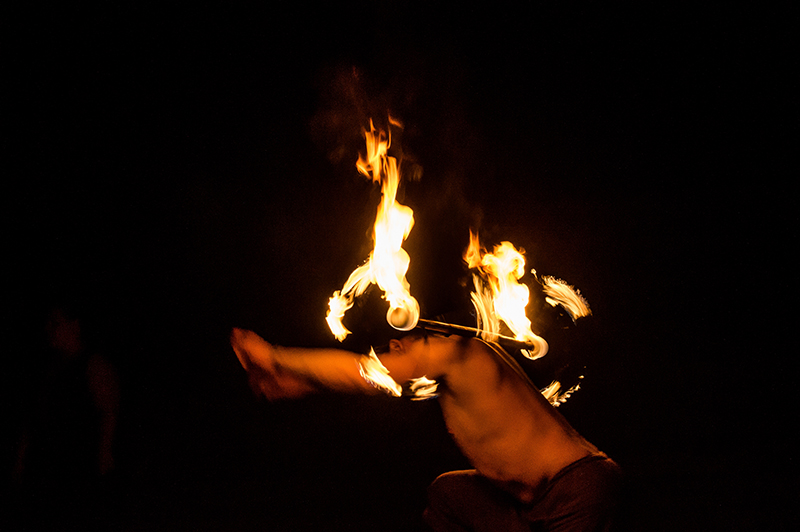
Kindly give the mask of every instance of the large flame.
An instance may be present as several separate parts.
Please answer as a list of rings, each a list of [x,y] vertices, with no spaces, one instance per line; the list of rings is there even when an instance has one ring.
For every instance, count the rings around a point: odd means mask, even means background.
[[[473,276],[476,289],[471,296],[478,315],[478,328],[487,332],[481,334],[484,339],[491,341],[500,332],[500,320],[512,331],[516,340],[532,344],[532,349],[522,351],[525,356],[532,359],[540,358],[547,353],[548,346],[546,341],[531,331],[531,322],[526,315],[526,307],[529,301],[529,288],[518,281],[525,274],[525,262],[523,254],[508,242],[503,242],[490,253],[481,245],[477,234],[470,231],[470,244],[464,255],[464,259],[470,269],[477,269]]]
[[[398,159],[387,155],[391,142],[390,135],[376,129],[370,120],[370,131],[365,131],[366,141],[366,154],[359,156],[356,166],[362,174],[381,184],[382,194],[374,226],[374,247],[366,263],[354,270],[340,291],[335,292],[330,299],[326,320],[335,337],[341,342],[350,332],[342,323],[342,319],[347,310],[352,307],[355,298],[362,294],[374,282],[384,291],[384,298],[390,303],[386,321],[399,330],[409,330],[416,326],[419,316],[419,304],[409,291],[409,284],[405,277],[410,262],[408,254],[401,246],[414,225],[413,210],[396,202],[396,198],[400,177]],[[399,125],[396,121],[390,120],[393,125]]]

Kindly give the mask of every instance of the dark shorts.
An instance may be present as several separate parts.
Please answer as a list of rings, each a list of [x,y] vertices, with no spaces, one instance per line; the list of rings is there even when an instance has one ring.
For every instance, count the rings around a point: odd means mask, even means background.
[[[502,530],[510,532],[567,531],[598,532],[611,530],[619,499],[622,483],[622,475],[618,465],[602,453],[586,457],[567,466],[557,473],[546,486],[541,495],[534,502],[527,504],[521,503],[474,470],[445,473],[436,479],[429,489],[429,505],[425,513],[425,521],[435,532],[494,531]]]

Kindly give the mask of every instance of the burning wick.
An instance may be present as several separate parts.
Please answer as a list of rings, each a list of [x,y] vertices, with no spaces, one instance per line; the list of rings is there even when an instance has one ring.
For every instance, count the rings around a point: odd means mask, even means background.
[[[394,328],[398,330],[405,331],[413,329],[416,325],[415,321],[411,319],[411,313],[404,307],[391,307],[387,313],[387,322]]]

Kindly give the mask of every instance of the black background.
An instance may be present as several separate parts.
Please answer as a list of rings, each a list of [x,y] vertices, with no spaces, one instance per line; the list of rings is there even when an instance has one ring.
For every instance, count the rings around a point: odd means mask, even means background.
[[[460,256],[473,225],[491,242],[509,240],[526,250],[529,266],[577,285],[593,307],[587,338],[576,348],[585,383],[562,411],[575,427],[624,466],[630,482],[624,525],[629,530],[790,530],[798,500],[790,369],[795,347],[781,342],[793,313],[785,303],[795,297],[785,252],[796,243],[793,183],[783,160],[796,145],[796,60],[791,56],[790,14],[774,9],[588,4],[570,8],[495,4],[442,7],[393,1],[339,5],[265,4],[257,8],[86,4],[4,7],[4,153],[5,341],[7,368],[4,391],[12,400],[31,384],[32,347],[41,331],[35,318],[55,293],[77,296],[89,312],[95,338],[119,370],[123,393],[113,528],[137,530],[408,530],[415,526],[427,484],[439,473],[465,465],[441,424],[435,404],[330,396],[272,405],[255,401],[226,339],[232,326],[250,327],[273,342],[294,345],[335,345],[323,322],[328,298],[365,257],[379,192],[353,168],[367,119],[391,112],[404,123],[402,150],[423,176],[401,189],[401,200],[415,210],[416,225],[408,241],[411,287],[429,316],[452,310],[459,300]]]

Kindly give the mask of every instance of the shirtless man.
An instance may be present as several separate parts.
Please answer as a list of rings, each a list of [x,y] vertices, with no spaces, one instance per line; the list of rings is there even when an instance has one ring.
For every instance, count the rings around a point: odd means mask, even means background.
[[[395,381],[401,383],[424,376],[439,382],[438,397],[448,429],[476,470],[446,473],[437,478],[429,489],[429,505],[425,513],[426,522],[436,531],[528,531],[535,530],[604,531],[610,529],[620,486],[620,473],[617,465],[577,433],[543,396],[498,356],[498,347],[475,338],[432,336],[413,332],[403,338],[391,340],[388,352],[379,357]],[[361,376],[362,355],[335,349],[286,348],[271,345],[252,332],[234,328],[231,339],[232,345],[254,388],[270,399],[299,397],[322,388],[363,393],[381,393]]]

